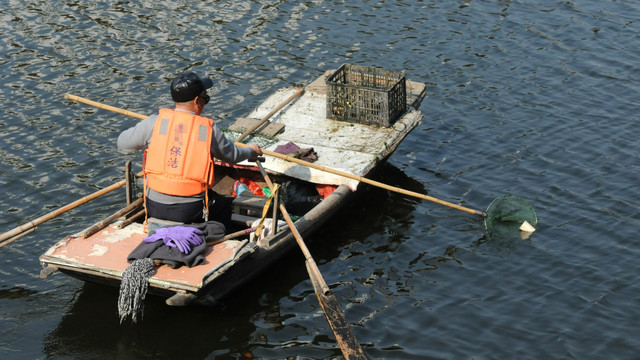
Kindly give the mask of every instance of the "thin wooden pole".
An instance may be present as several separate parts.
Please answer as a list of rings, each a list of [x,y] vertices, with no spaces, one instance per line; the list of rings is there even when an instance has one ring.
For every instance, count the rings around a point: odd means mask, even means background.
[[[133,186],[134,184],[132,180],[131,173],[131,161],[127,161],[125,164],[125,168],[126,196],[127,204],[131,204],[133,201]]]
[[[143,209],[136,213],[137,214],[132,215],[117,225],[121,229],[129,225],[134,222],[145,214],[145,210]]]
[[[260,122],[250,128],[246,131],[240,136],[235,141],[240,142],[248,136],[250,135],[256,130],[266,123],[276,112],[280,110],[285,106],[298,97],[304,92],[304,88],[300,88],[293,94],[283,102],[275,108],[264,117],[262,118]]]
[[[426,200],[450,207],[480,216],[485,217],[486,213],[481,211],[468,208],[442,200],[423,194],[388,185],[383,183],[360,176],[344,172],[298,159],[290,156],[263,149],[261,150],[264,154],[311,168],[355,180],[388,190]],[[236,141],[236,145],[241,146],[247,146],[246,144],[238,143]]]
[[[148,116],[101,103],[78,96],[70,94],[65,94],[65,98],[102,109],[107,110],[129,116],[141,119],[147,118]],[[236,141],[241,141],[263,125],[278,111],[298,97],[304,92],[304,88],[300,88],[293,94],[283,102],[281,103],[268,114],[257,124],[243,133]]]
[[[119,218],[128,214],[143,204],[143,199],[139,198],[133,202],[117,212],[103,220],[95,224],[82,232],[79,237],[85,238],[89,237],[107,226]]]
[[[36,230],[36,226],[16,235],[1,242],[0,243],[0,247],[3,247],[23,237]]]
[[[253,227],[252,227],[232,233],[228,234],[223,237],[222,238],[210,241],[207,241],[207,245],[210,246],[229,240],[244,236],[253,232],[257,229]]]
[[[79,102],[96,107],[102,109],[134,117],[141,119],[145,119],[147,116],[119,108],[107,105],[97,102],[91,100],[67,93],[63,96],[68,99]]]

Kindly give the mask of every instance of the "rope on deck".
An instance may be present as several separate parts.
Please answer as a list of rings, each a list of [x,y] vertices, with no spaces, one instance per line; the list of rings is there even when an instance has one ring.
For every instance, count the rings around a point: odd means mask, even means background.
[[[155,272],[153,260],[148,258],[134,260],[127,268],[122,275],[120,287],[118,303],[118,310],[121,324],[127,317],[131,316],[133,322],[136,323],[139,315],[141,319],[144,306],[144,300],[148,289],[149,279]]]

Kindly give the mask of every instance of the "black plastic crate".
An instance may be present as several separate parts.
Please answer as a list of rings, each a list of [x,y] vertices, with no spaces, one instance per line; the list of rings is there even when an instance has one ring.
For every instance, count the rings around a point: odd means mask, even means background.
[[[328,118],[351,122],[389,127],[396,121],[398,117],[406,112],[406,82],[405,73],[370,67],[348,64],[343,64],[338,70],[326,79],[327,91],[326,112]]]

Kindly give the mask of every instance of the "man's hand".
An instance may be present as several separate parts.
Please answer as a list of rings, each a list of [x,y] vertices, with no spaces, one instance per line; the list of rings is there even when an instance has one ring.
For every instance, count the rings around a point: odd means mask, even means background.
[[[263,153],[259,146],[255,144],[250,144],[249,147],[253,149],[254,152],[256,157],[259,156],[263,155]]]

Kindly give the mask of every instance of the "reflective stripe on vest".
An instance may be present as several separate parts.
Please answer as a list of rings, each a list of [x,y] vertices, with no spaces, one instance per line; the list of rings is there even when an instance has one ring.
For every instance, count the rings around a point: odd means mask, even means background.
[[[213,161],[210,154],[213,120],[193,114],[169,109],[161,109],[153,130],[153,134],[147,152],[144,167],[145,174],[147,178],[147,186],[154,190],[168,195],[189,196],[200,194],[212,186],[214,181],[213,172]]]

